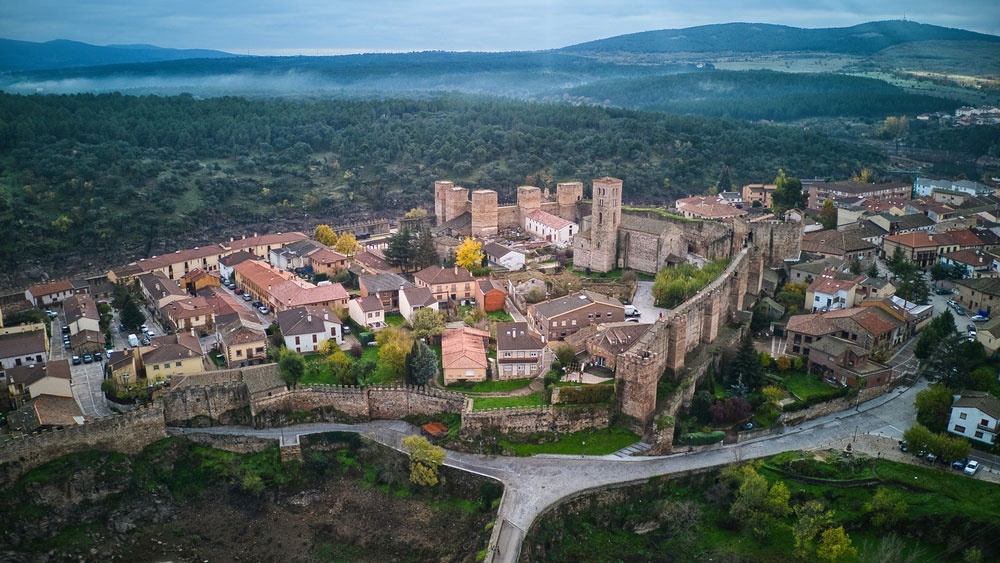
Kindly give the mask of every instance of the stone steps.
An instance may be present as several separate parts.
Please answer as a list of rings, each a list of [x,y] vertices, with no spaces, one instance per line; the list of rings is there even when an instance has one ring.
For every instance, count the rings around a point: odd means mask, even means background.
[[[650,444],[640,441],[613,453],[612,455],[619,458],[624,458],[641,454],[651,448]]]

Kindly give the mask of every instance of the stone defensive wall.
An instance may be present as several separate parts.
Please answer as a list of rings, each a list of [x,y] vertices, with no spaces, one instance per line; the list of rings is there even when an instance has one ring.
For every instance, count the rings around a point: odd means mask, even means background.
[[[0,445],[0,478],[4,486],[32,468],[67,454],[95,449],[134,454],[142,450],[146,445],[166,437],[162,404],[155,403],[138,410],[78,426],[72,426],[59,430],[47,430],[11,440]]]
[[[720,327],[744,309],[744,296],[759,294],[761,273],[762,264],[753,249],[743,248],[734,257],[722,275],[658,321],[617,359],[618,408],[631,429],[640,434],[648,434],[656,404],[656,389],[660,377],[666,373],[679,382],[685,363],[685,356],[700,345],[714,342],[718,337]]]
[[[249,390],[243,382],[211,385],[187,386],[171,390],[163,395],[163,421],[168,426],[202,427],[220,425],[247,425],[251,423],[251,399]]]
[[[465,407],[466,397],[457,393],[410,386],[388,387],[367,387],[314,385],[286,391],[253,401],[250,407],[255,420],[262,421],[261,415],[270,412],[292,412],[333,410],[347,419],[360,420],[383,419],[399,419],[411,415],[429,415],[444,412],[461,413]]]
[[[556,407],[550,406],[491,409],[482,411],[472,411],[471,406],[462,413],[462,433],[468,435],[483,432],[495,432],[526,435],[540,432],[569,433],[594,428],[606,428],[610,426],[612,415],[612,408],[607,406]]]

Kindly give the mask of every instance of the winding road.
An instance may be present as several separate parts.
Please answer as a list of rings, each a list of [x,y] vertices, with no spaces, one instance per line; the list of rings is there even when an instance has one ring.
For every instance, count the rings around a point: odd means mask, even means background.
[[[921,380],[913,387],[896,389],[852,409],[809,421],[778,434],[765,436],[746,442],[689,453],[681,453],[657,457],[640,457],[540,455],[526,458],[520,457],[490,456],[447,451],[446,465],[494,478],[502,482],[505,490],[498,514],[494,548],[486,561],[517,562],[526,531],[539,515],[562,500],[599,487],[648,479],[653,476],[678,473],[724,465],[740,461],[770,456],[784,451],[812,449],[861,434],[871,434],[901,439],[903,433],[915,420],[914,395],[927,385]],[[285,445],[297,444],[301,435],[337,431],[357,432],[399,451],[403,437],[418,433],[418,429],[402,421],[375,421],[356,425],[328,423],[299,425],[272,429],[256,429],[245,427],[217,427],[192,429],[170,428],[172,434],[208,433],[213,434],[248,435],[279,440]]]

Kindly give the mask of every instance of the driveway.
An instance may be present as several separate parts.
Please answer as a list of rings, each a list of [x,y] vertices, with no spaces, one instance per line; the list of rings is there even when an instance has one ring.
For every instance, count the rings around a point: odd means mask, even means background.
[[[74,397],[86,417],[99,418],[107,416],[111,414],[101,389],[101,384],[104,378],[103,374],[105,365],[103,361],[88,364],[70,365],[72,380],[71,387]]]
[[[653,281],[638,281],[636,292],[633,299],[633,305],[641,312],[640,323],[652,323],[658,320],[661,316],[669,313],[670,309],[657,307],[655,306],[652,294]]]

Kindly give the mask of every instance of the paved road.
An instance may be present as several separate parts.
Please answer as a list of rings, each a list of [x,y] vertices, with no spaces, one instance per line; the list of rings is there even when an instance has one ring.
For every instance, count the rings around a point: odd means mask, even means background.
[[[59,311],[59,316],[51,321],[52,342],[50,344],[50,360],[66,359],[70,363],[71,381],[71,391],[84,416],[91,418],[100,418],[111,414],[101,390],[101,384],[103,380],[103,362],[95,362],[88,364],[72,365],[72,357],[76,352],[72,350],[66,350],[63,345],[61,328],[65,322],[64,312]]]
[[[448,451],[445,464],[498,479],[505,485],[505,495],[498,514],[499,540],[492,561],[512,562],[517,560],[524,534],[538,515],[564,498],[591,489],[611,484],[642,480],[654,476],[724,465],[738,461],[770,456],[784,451],[811,449],[865,433],[899,439],[915,419],[914,394],[927,386],[922,381],[912,388],[898,389],[850,410],[817,419],[786,430],[783,434],[764,437],[744,443],[691,453],[674,454],[669,456],[620,458],[613,456],[537,456],[526,458],[479,455]],[[219,427],[196,429],[170,429],[172,433],[240,434],[280,439],[285,443],[297,443],[298,435],[335,431],[357,432],[400,450],[402,437],[417,433],[417,429],[401,421],[374,421],[356,425],[334,424],[313,424],[266,430],[237,427]]]
[[[661,314],[665,315],[671,310],[654,306],[654,299],[652,295],[652,287],[654,282],[650,281],[638,281],[635,295],[634,295],[632,304],[641,312],[640,323],[654,323],[659,319]]]

